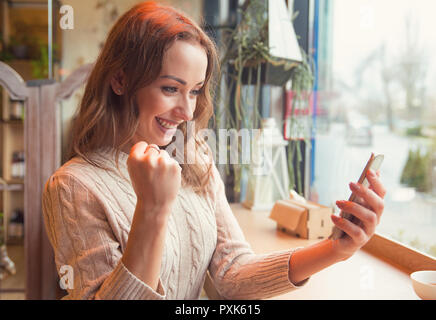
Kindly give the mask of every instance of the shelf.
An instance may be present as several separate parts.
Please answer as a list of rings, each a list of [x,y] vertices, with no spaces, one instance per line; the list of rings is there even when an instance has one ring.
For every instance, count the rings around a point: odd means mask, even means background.
[[[2,179],[9,185],[15,184],[19,184],[23,185],[24,183],[24,178],[13,178],[9,179]]]
[[[8,120],[0,120],[0,124],[4,124],[17,125],[23,125],[24,123],[24,121],[19,119],[10,119]]]
[[[24,237],[9,237],[6,242],[7,245],[24,245]]]
[[[6,184],[8,185],[0,184],[0,191],[24,191],[24,187],[23,183],[19,183],[9,184],[10,183]]]

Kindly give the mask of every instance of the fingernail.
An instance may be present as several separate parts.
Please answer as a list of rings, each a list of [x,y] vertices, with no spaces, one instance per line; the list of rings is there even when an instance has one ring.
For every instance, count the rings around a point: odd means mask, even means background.
[[[356,183],[353,182],[352,181],[349,185],[351,189],[351,190],[355,191],[359,191],[360,189],[360,185]]]
[[[342,218],[338,216],[334,215],[331,215],[332,220],[336,222],[338,222],[342,221]]]
[[[340,208],[341,208],[345,207],[346,203],[346,201],[342,200],[338,200],[337,202],[336,200],[336,205]]]
[[[375,172],[371,169],[369,169],[367,173],[368,175],[369,176],[373,178],[376,176]]]

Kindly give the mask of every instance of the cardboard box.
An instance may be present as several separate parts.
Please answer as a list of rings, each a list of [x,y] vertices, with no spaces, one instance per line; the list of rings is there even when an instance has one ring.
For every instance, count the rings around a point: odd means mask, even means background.
[[[280,200],[275,203],[270,213],[269,217],[277,222],[277,229],[279,230],[295,236],[307,239],[322,239],[330,236],[334,225],[330,217],[333,212],[332,208],[320,205],[316,203],[308,201],[304,203],[289,199],[290,200]]]

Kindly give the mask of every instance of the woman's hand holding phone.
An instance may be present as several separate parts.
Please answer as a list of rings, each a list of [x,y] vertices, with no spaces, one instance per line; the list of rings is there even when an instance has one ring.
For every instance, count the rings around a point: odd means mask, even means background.
[[[379,222],[384,209],[384,198],[386,191],[380,180],[380,175],[379,171],[375,172],[370,169],[365,170],[366,176],[367,184],[357,183],[350,183],[350,188],[353,194],[353,200],[344,201],[344,200],[337,201],[336,204],[346,215],[352,215],[352,219],[332,215],[332,220],[336,227],[345,233],[338,237],[332,237],[333,241],[333,248],[336,253],[344,259],[348,258],[364,245],[367,243],[374,233]]]

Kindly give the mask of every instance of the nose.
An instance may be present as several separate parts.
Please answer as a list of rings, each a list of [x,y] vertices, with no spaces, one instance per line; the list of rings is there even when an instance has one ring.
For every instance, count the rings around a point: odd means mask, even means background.
[[[191,98],[188,96],[182,96],[180,100],[179,104],[176,109],[177,116],[181,118],[181,119],[185,121],[189,121],[193,119],[193,114],[195,110],[196,104],[196,99]]]

